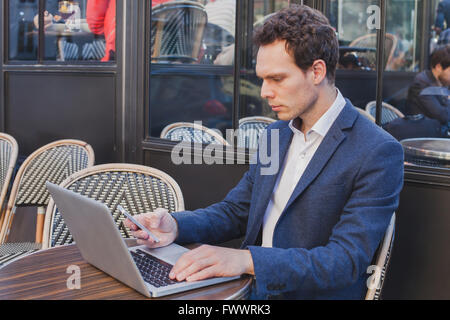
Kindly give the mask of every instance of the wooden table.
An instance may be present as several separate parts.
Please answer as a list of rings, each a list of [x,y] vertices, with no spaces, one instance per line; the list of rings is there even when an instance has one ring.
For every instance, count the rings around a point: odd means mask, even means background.
[[[149,299],[133,289],[125,285],[86,262],[82,257],[76,245],[66,245],[36,252],[13,262],[0,269],[0,300],[6,299],[10,300],[17,299],[45,299],[49,300],[60,299]],[[245,299],[248,294],[251,282],[251,277],[246,276],[239,279],[232,281],[163,297],[161,299],[206,300]],[[73,273],[67,273],[68,267],[74,264],[80,268],[81,278],[81,289],[68,289],[67,282]],[[126,241],[129,246],[134,245],[134,240]]]

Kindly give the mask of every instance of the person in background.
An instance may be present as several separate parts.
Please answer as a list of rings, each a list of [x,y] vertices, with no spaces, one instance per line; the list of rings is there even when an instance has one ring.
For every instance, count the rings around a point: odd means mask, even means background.
[[[406,105],[405,114],[408,116],[422,115],[428,118],[437,120],[441,125],[441,133],[445,138],[450,125],[450,105],[447,90],[450,85],[450,44],[436,50],[431,54],[431,70],[425,70],[419,73],[415,78],[413,84],[409,87]]]
[[[86,11],[86,19],[91,32],[97,35],[104,35],[106,44],[105,45],[105,54],[101,61],[115,61],[116,41],[116,0],[88,0]]]
[[[444,30],[444,20],[448,29],[450,21],[450,0],[441,0],[438,6],[436,19],[435,22],[435,30],[438,35]]]
[[[368,119],[362,116],[335,86],[335,73],[339,55],[337,38],[327,19],[321,12],[304,5],[292,5],[270,17],[256,34],[255,42],[258,47],[256,74],[262,80],[261,97],[267,100],[280,120],[268,126],[266,131],[273,161],[269,167],[262,162],[269,152],[263,147],[255,154],[256,158],[235,188],[220,202],[203,209],[172,213],[162,209],[135,217],[161,240],[158,245],[129,220],[123,221],[140,243],[152,248],[173,243],[208,243],[184,254],[171,269],[170,279],[193,281],[219,276],[254,275],[250,299],[362,299],[367,291],[368,269],[398,203],[403,183],[403,149],[395,139]],[[245,236],[240,249],[222,247],[214,245]]]

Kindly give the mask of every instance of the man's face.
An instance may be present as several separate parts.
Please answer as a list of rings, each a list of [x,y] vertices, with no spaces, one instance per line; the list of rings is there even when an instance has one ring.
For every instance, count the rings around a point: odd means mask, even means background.
[[[266,99],[280,120],[291,120],[306,114],[312,107],[316,101],[318,96],[318,91],[313,81],[314,77],[312,70],[309,70],[305,73],[296,65],[293,57],[289,55],[285,48],[285,41],[277,41],[273,43],[259,47],[257,58],[256,71],[257,76],[263,80],[261,91],[261,97]]]
[[[441,71],[438,77],[439,81],[441,82],[443,86],[450,86],[450,67],[445,68],[447,69],[442,69],[442,67],[441,66]]]

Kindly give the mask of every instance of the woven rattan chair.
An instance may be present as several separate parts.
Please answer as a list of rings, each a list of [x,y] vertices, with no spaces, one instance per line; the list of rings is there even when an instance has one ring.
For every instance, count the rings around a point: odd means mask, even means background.
[[[184,62],[196,62],[199,56],[204,32],[207,21],[207,14],[202,4],[192,1],[175,1],[158,5],[152,8],[151,45],[152,50],[151,57],[153,62],[169,62],[173,61]]]
[[[382,102],[382,114],[381,125],[387,124],[397,118],[404,118],[404,114],[401,112],[396,108],[389,104],[385,102]],[[376,101],[371,101],[366,105],[365,109],[371,116],[375,118],[376,114]]]
[[[368,113],[368,112],[363,109],[356,107],[354,108],[362,115],[370,120],[375,123],[376,122],[374,117]]]
[[[384,64],[384,68],[389,65],[393,58],[397,46],[398,40],[396,36],[392,34],[388,33],[385,36]],[[375,33],[371,34],[367,34],[363,36],[357,38],[350,43],[349,47],[368,48],[377,49],[377,37]],[[358,52],[357,55],[366,59],[369,63],[369,67],[372,69],[376,69],[376,58],[377,56],[376,51],[368,51],[366,52]]]
[[[239,127],[238,138],[237,142],[239,147],[254,149],[257,149],[258,145],[258,141],[261,133],[268,125],[276,121],[271,118],[260,116],[255,116],[251,117],[246,117],[239,120]]]
[[[164,128],[161,133],[160,137],[166,139],[177,141],[184,141],[200,143],[208,144],[213,143],[218,144],[229,145],[228,143],[218,132],[195,123],[183,122],[179,122],[168,125]]]
[[[18,153],[18,145],[15,139],[11,136],[5,133],[0,133],[0,163],[1,161],[0,170],[0,186],[1,190],[0,197],[0,231],[3,222],[5,211],[5,201],[9,186],[16,162]]]
[[[391,220],[385,233],[385,235],[376,255],[375,261],[375,265],[377,269],[381,271],[380,277],[373,277],[374,280],[378,280],[378,283],[370,283],[373,285],[368,289],[365,300],[379,300],[380,298],[386,274],[391,256],[392,249],[395,236],[395,226],[396,216],[394,211]]]
[[[94,165],[94,153],[92,147],[85,142],[77,140],[59,140],[41,147],[30,155],[19,168],[12,187],[3,225],[0,234],[0,239],[3,247],[2,251],[12,254],[15,252],[30,252],[39,248],[42,241],[42,231],[43,229],[45,209],[49,201],[50,196],[45,186],[45,182],[48,181],[58,184],[75,172]],[[35,243],[19,243],[13,244],[11,243],[5,244],[9,234],[16,208],[21,206],[34,206],[38,207],[36,229],[36,234]],[[0,264],[5,263],[5,259],[0,256]]]
[[[60,184],[63,187],[106,204],[111,211],[118,227],[123,237],[127,238],[131,237],[130,230],[124,226],[123,221],[126,217],[116,208],[119,204],[133,215],[153,211],[158,208],[166,208],[169,212],[184,211],[184,202],[181,190],[175,180],[165,173],[159,170],[145,166],[129,164],[106,164],[92,167],[76,173]],[[62,217],[59,213],[52,199],[51,199],[47,210],[45,219],[43,248],[52,247],[72,243],[73,239]]]

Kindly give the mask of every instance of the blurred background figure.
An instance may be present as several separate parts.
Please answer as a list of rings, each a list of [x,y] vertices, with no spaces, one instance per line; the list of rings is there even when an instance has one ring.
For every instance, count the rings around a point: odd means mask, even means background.
[[[448,131],[450,127],[450,106],[449,99],[450,73],[450,45],[435,50],[431,56],[431,70],[425,70],[419,73],[415,78],[413,83],[408,90],[408,94],[405,113],[407,117],[414,118],[419,121],[422,117],[435,120],[433,123],[438,127],[440,132],[443,137],[448,137]],[[435,133],[435,129],[429,129]]]
[[[86,19],[92,33],[99,35],[104,35],[106,44],[105,45],[105,54],[101,61],[115,61],[116,27],[116,0],[87,0]]]
[[[449,27],[450,19],[450,0],[441,0],[441,1],[438,6],[436,19],[435,24],[435,30],[438,35],[444,30]],[[445,25],[444,27],[444,23],[445,21]]]

